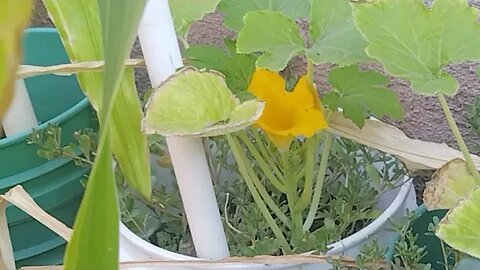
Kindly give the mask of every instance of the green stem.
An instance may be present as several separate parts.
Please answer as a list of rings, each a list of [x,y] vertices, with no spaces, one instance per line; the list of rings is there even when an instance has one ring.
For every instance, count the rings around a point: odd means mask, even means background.
[[[291,227],[291,223],[288,218],[278,206],[267,191],[254,170],[250,165],[247,169],[248,174],[249,173],[251,181],[257,189],[260,194],[265,202],[279,219],[288,227],[290,228]],[[281,188],[283,189],[282,190],[286,189],[285,188],[282,183]],[[254,157],[257,161],[258,163],[258,161],[254,155]],[[284,193],[284,191],[280,192]],[[234,136],[233,134],[232,137]]]
[[[318,138],[321,137],[317,135],[313,137],[306,140],[307,146],[305,164],[305,176],[304,187],[300,197],[298,201],[295,206],[295,210],[302,212],[306,208],[307,208],[310,202],[312,197],[313,187],[313,183],[315,164],[315,154],[317,146],[319,142]]]
[[[246,156],[238,142],[231,134],[227,134],[226,137],[230,145],[233,154],[237,162],[240,171],[243,176],[248,187],[259,209],[272,230],[274,234],[281,242],[284,251],[288,254],[293,253],[290,246],[282,232],[282,231],[276,223],[269,211],[265,203],[258,192],[253,183],[248,172],[249,165]]]
[[[312,61],[311,60],[307,60],[307,80],[308,86],[311,91],[314,91],[314,65]]]
[[[452,132],[463,155],[471,174],[478,180],[480,179],[480,174],[477,169],[470,154],[465,142],[451,112],[446,100],[443,94],[438,94],[438,97],[445,116]]]
[[[315,188],[311,205],[306,219],[303,225],[303,231],[305,232],[309,231],[312,225],[317,213],[320,200],[323,188],[323,184],[325,180],[325,176],[330,152],[334,139],[331,133],[325,131],[325,142],[321,158],[319,170],[317,176]]]
[[[292,224],[291,233],[292,231],[292,242],[294,243],[301,240],[303,236],[302,224],[303,222],[301,212],[296,210],[295,206],[299,198],[297,192],[298,182],[295,178],[295,176],[291,169],[288,156],[288,151],[282,154],[283,167],[285,172],[285,185],[286,191],[285,193],[287,197],[287,201],[290,212]]]
[[[269,164],[278,178],[282,179],[282,183],[283,181],[283,174],[278,168],[273,155],[267,148],[264,143],[258,130],[254,128],[251,129],[251,130],[257,145],[259,146],[259,150],[261,154],[262,154],[264,158]]]
[[[443,241],[440,241],[441,245],[441,248],[444,262],[444,266],[446,270],[449,270],[448,263],[447,255],[446,253],[445,246]]]
[[[253,144],[248,137],[246,132],[240,132],[239,131],[238,136],[247,147],[250,152],[260,168],[261,168],[263,172],[267,178],[272,184],[276,189],[283,193],[285,193],[285,187],[281,180],[280,180],[273,174],[271,166],[269,166],[265,160],[260,154],[257,149]],[[257,145],[262,143],[261,142],[257,142]]]

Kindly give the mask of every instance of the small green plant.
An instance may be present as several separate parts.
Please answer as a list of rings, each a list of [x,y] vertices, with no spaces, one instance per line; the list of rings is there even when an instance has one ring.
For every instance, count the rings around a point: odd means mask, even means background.
[[[98,141],[97,134],[91,129],[87,129],[75,132],[73,136],[77,143],[71,143],[65,146],[62,146],[61,137],[62,139],[62,131],[57,124],[51,124],[44,130],[34,130],[28,137],[28,143],[38,145],[40,149],[37,150],[37,154],[41,157],[51,160],[57,158],[64,158],[73,159],[76,165],[85,166],[92,166]]]

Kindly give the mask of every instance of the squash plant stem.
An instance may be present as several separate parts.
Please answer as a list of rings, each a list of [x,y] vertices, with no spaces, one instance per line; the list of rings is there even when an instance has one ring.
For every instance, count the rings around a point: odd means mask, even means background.
[[[277,162],[277,160],[271,151],[267,148],[266,143],[262,138],[259,131],[255,128],[251,128],[250,130],[255,140],[256,144],[255,144],[258,148],[263,157],[268,163],[273,171],[277,177],[282,183],[284,182],[283,175],[283,174],[277,166],[276,160]]]
[[[470,154],[465,142],[455,121],[452,114],[444,95],[442,94],[438,94],[438,97],[445,116],[451,130],[462,153],[469,169],[471,174],[478,180],[480,179],[480,174],[477,169]]]
[[[250,178],[252,182],[265,202],[279,219],[288,227],[291,228],[291,223],[287,216],[283,212],[278,206],[269,194],[257,176],[255,171],[250,167],[248,167],[247,170],[250,175]],[[255,160],[266,176],[269,181],[273,183],[271,177],[275,178],[269,169],[269,168],[266,164],[265,160],[261,157],[256,149],[252,143],[248,139],[247,135],[239,131],[239,137],[245,144]],[[279,189],[280,192],[285,193],[285,188],[283,184],[281,184],[281,189]]]
[[[305,232],[309,231],[315,219],[317,213],[320,200],[323,188],[323,184],[325,179],[325,175],[328,163],[330,151],[333,143],[334,138],[331,133],[325,131],[325,142],[321,157],[320,165],[316,181],[315,188],[311,205],[306,219],[303,225],[303,231]]]
[[[240,172],[244,178],[245,182],[251,193],[254,200],[263,216],[270,227],[273,233],[280,242],[285,253],[289,254],[293,253],[292,252],[291,248],[284,235],[282,231],[275,221],[254,185],[251,179],[251,177],[248,171],[248,161],[237,139],[231,134],[225,135],[230,146],[233,154],[237,162]]]
[[[238,138],[245,144],[258,165],[262,170],[266,177],[272,184],[276,189],[285,194],[285,187],[283,182],[283,178],[279,180],[272,171],[273,169],[268,165],[266,160],[262,157],[256,147],[260,142],[255,145],[251,142],[246,132],[240,131],[238,134]]]

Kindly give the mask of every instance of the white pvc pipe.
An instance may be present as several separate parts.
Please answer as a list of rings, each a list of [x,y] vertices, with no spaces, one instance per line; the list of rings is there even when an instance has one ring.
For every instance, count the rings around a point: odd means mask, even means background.
[[[191,138],[169,137],[167,142],[175,173],[196,251],[198,257],[208,259],[220,259],[229,256],[225,235],[217,203],[202,141],[198,138]],[[139,36],[147,68],[152,86],[157,87],[177,69],[183,66],[181,54],[176,36],[172,18],[168,4],[168,0],[150,0],[147,4],[139,30]]]
[[[2,122],[4,131],[6,136],[9,137],[21,132],[25,131],[29,131],[38,126],[38,122],[29,96],[24,82],[24,81],[20,79],[15,82],[15,88],[13,97],[9,107],[4,115]]]

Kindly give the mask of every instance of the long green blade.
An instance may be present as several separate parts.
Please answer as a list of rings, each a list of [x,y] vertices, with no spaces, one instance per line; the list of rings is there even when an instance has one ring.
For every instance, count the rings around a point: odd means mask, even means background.
[[[103,88],[103,99],[102,108],[99,113],[101,122],[101,129],[99,149],[79,212],[76,218],[72,239],[67,248],[65,260],[65,270],[83,270],[100,269],[109,270],[118,269],[119,238],[118,234],[119,218],[119,210],[114,173],[112,167],[111,130],[110,120],[112,119],[114,103],[121,84],[121,78],[125,70],[124,63],[133,44],[137,28],[145,6],[145,0],[98,0],[104,45],[105,59],[105,78]]]
[[[142,112],[135,85],[133,70],[128,68],[124,73],[119,92],[114,103],[111,123],[113,151],[120,168],[132,187],[148,198],[151,192],[150,181],[150,168],[148,156],[148,148],[146,138],[141,131],[141,124]],[[96,0],[43,0],[51,18],[59,31],[64,45],[72,62],[91,61],[104,59],[101,24],[98,4]],[[85,72],[77,75],[80,85],[94,107],[99,113],[102,108],[104,100],[102,94],[104,74],[100,72]]]
[[[74,232],[71,240],[67,246],[65,257],[65,270],[79,270],[102,269],[109,270],[118,268],[118,250],[119,238],[118,234],[119,218],[119,211],[117,203],[117,195],[115,179],[112,169],[112,154],[110,140],[110,129],[108,125],[102,131],[101,137],[96,159],[90,175],[82,202],[74,224]]]
[[[24,28],[28,25],[32,4],[32,0],[2,0],[0,3],[0,120],[1,120],[12,98],[17,67],[20,63],[21,59],[21,46],[20,46]]]

